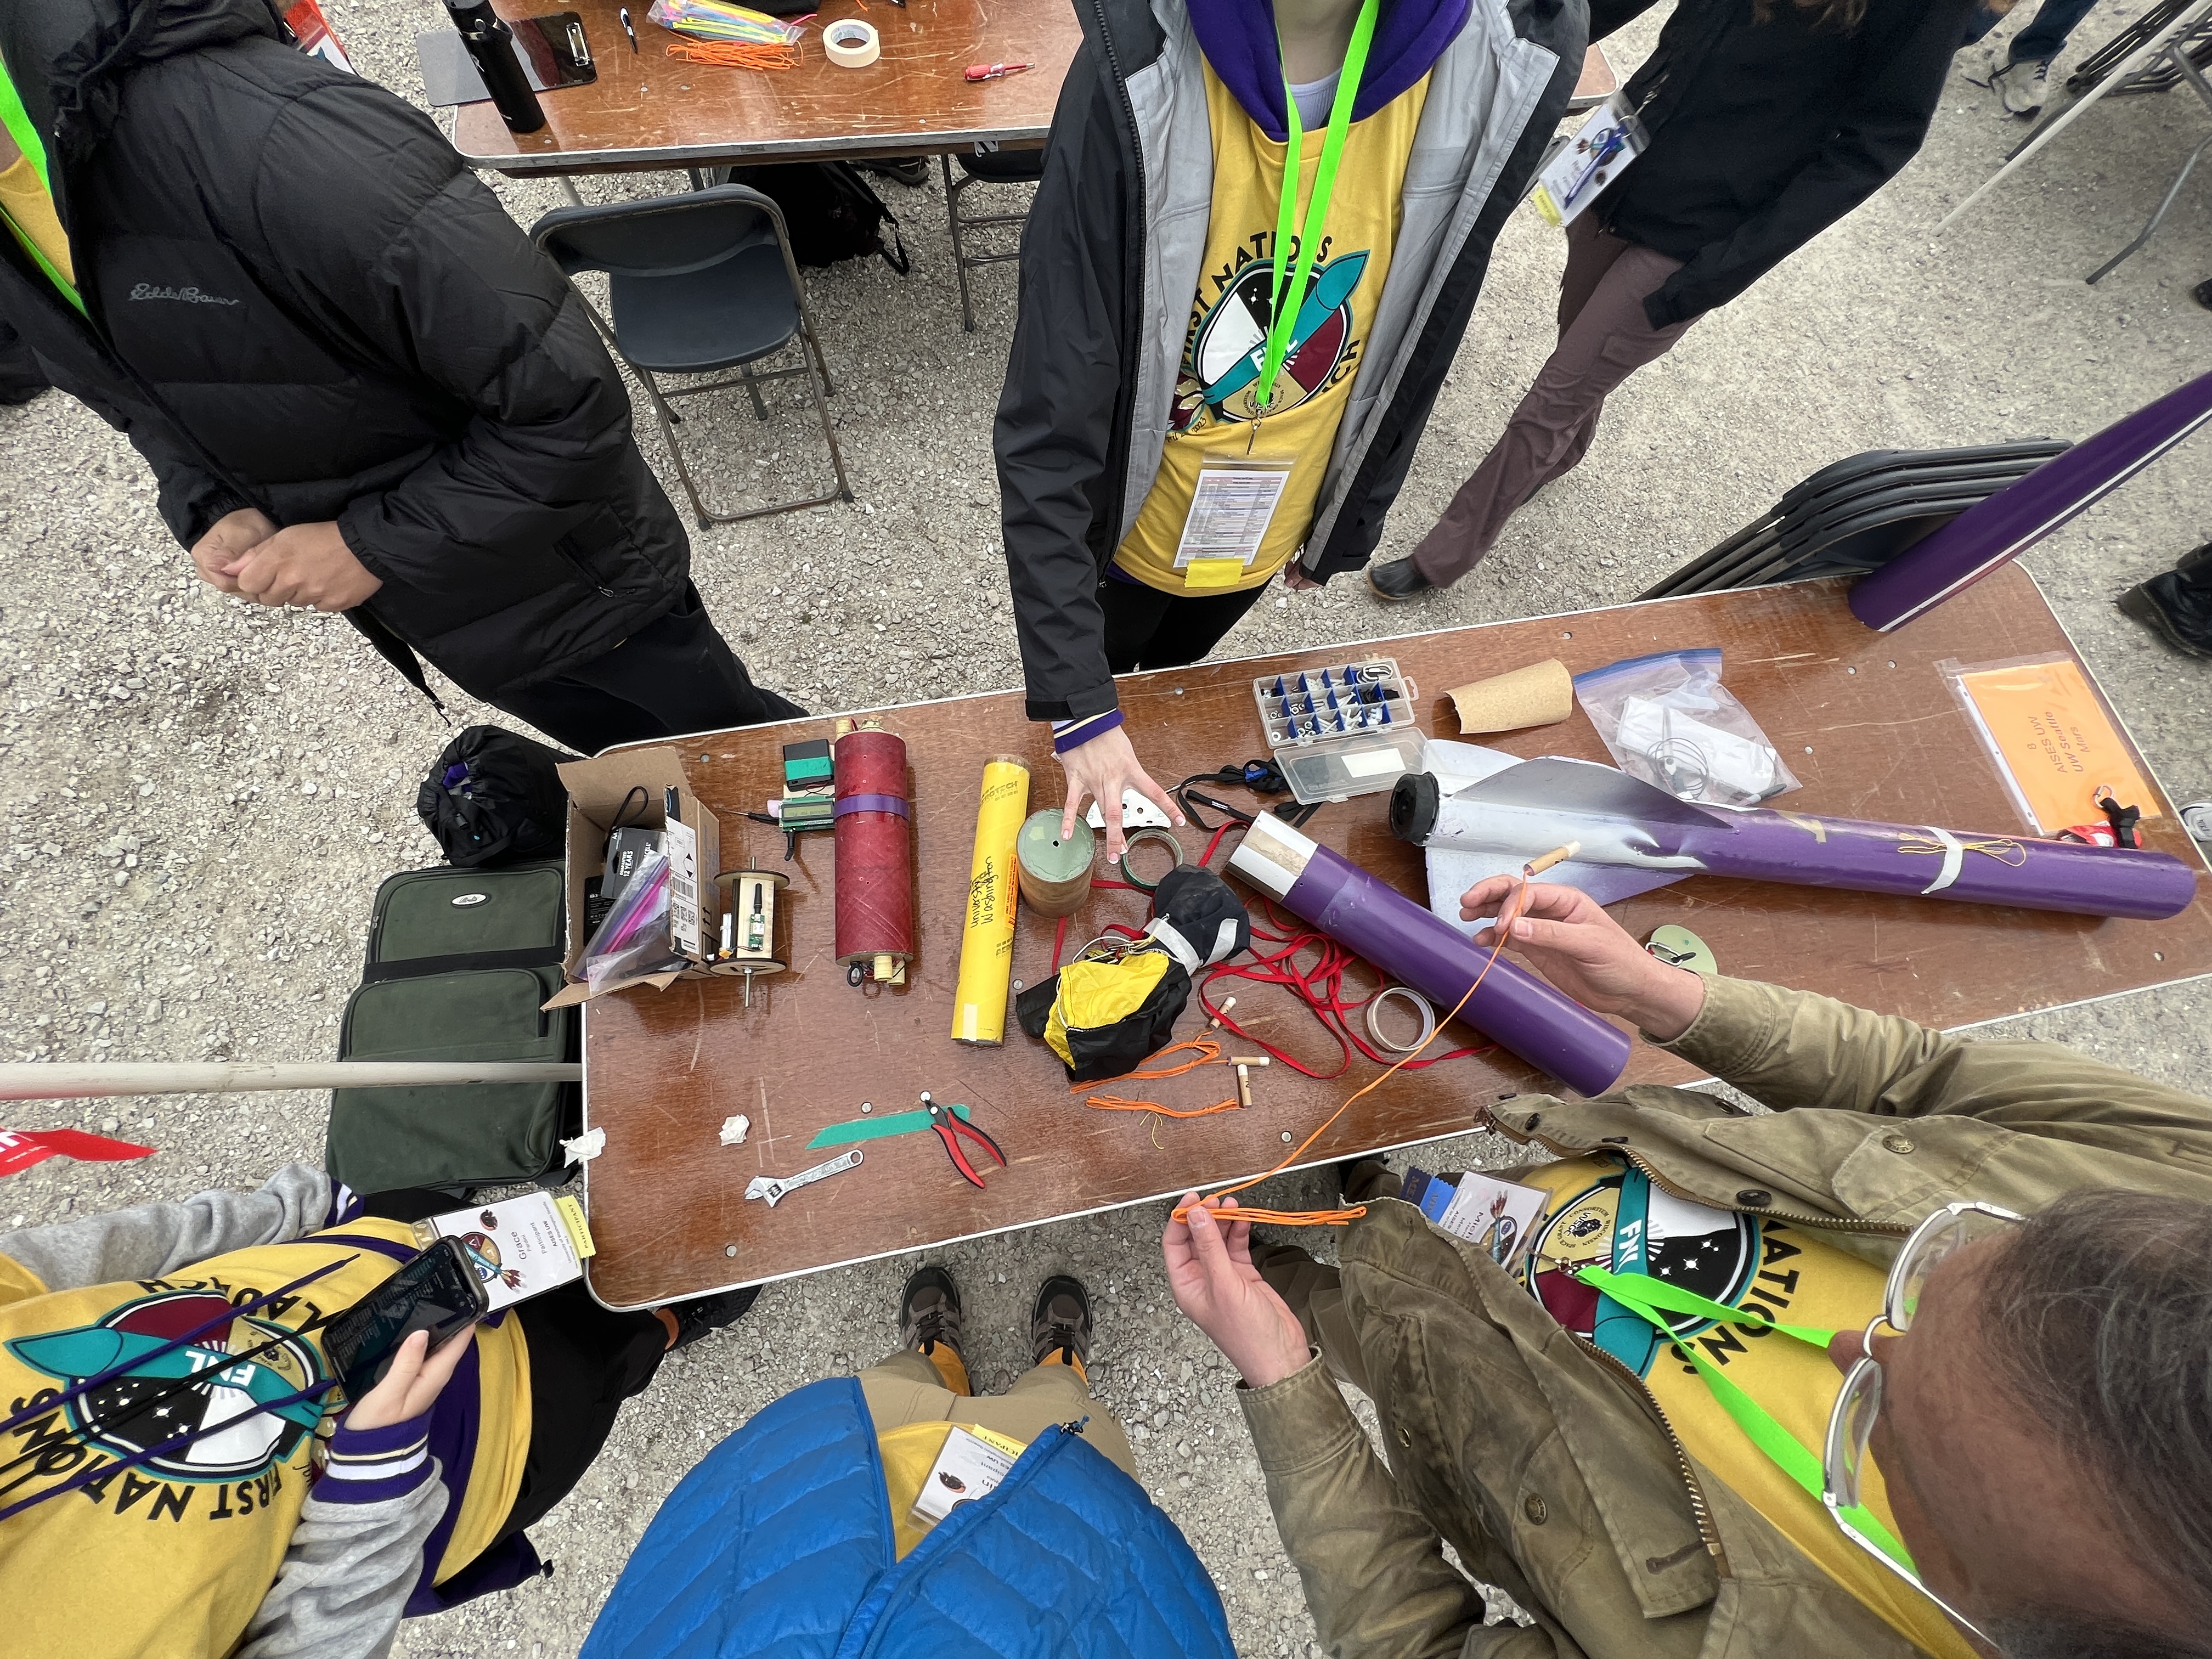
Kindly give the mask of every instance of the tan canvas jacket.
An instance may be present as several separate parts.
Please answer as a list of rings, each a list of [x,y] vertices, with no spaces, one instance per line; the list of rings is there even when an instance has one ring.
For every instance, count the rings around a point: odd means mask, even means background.
[[[1346,1232],[1341,1252],[1345,1306],[1380,1413],[1390,1467],[1378,1459],[1322,1361],[1266,1389],[1240,1391],[1276,1518],[1328,1652],[1340,1659],[1899,1659],[1916,1651],[1678,1447],[1638,1382],[1558,1323],[1483,1254],[1431,1227],[1412,1206],[1386,1200]],[[1886,1248],[1942,1203],[1972,1196],[2027,1212],[2081,1187],[2158,1190],[2212,1200],[2212,1104],[2045,1043],[1966,1042],[1806,993],[1716,977],[1698,1019],[1670,1048],[1776,1110],[1747,1116],[1707,1094],[1646,1085],[1588,1102],[1519,1097],[1492,1110],[1498,1129],[1562,1156],[1611,1150],[1633,1160],[1662,1187],[1712,1206],[1754,1210]],[[1483,1626],[1481,1599],[1440,1554],[1441,1536],[1477,1578],[1500,1586],[1538,1619],[1536,1627]]]

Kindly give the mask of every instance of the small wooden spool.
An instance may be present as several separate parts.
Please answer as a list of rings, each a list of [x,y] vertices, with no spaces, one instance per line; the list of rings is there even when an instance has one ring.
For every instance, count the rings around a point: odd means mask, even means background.
[[[1064,839],[1060,835],[1061,811],[1055,808],[1036,812],[1024,822],[1016,841],[1018,878],[1022,902],[1041,917],[1057,918],[1072,915],[1088,901],[1096,842],[1095,831],[1079,817],[1073,835]]]

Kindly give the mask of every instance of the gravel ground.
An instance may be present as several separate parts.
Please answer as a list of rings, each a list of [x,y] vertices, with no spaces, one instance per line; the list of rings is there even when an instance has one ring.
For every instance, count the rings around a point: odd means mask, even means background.
[[[152,486],[133,452],[73,402],[54,395],[0,414],[0,532],[15,574],[1,601],[0,1048],[15,1059],[312,1059],[330,1054],[377,882],[437,856],[410,811],[415,785],[446,729],[337,619],[262,612],[199,586],[154,514]],[[2177,385],[2212,356],[2212,318],[2187,295],[2212,270],[2212,193],[2194,181],[2151,246],[2094,290],[2080,279],[2135,232],[2203,125],[2188,94],[2108,103],[1946,235],[1932,228],[2020,136],[1990,94],[1954,75],[1923,154],[1893,185],[1627,384],[1586,464],[1520,515],[1489,563],[1457,589],[1387,616],[1357,583],[1261,604],[1221,649],[1237,654],[1618,602],[1747,520],[1810,471],[1856,450],[2087,434]],[[837,393],[831,402],[856,501],[697,537],[697,582],[762,680],[823,711],[1018,684],[988,434],[1014,309],[1009,267],[977,273],[977,331],[961,332],[939,184],[917,191],[884,185],[915,261],[906,280],[872,261],[809,276]],[[1159,1212],[1149,1206],[945,1251],[968,1292],[977,1381],[1002,1387],[1022,1366],[1028,1298],[1043,1275],[1072,1269],[1094,1286],[1099,1310],[1098,1398],[1132,1425],[1143,1477],[1218,1575],[1241,1651],[1312,1653],[1315,1632],[1279,1549],[1224,1367],[1167,1303],[1156,1263]],[[581,1487],[536,1531],[556,1577],[403,1631],[404,1655],[570,1654],[659,1500],[708,1446],[786,1389],[870,1362],[892,1341],[892,1301],[909,1261],[896,1260],[772,1286],[738,1328],[670,1360]],[[2211,669],[2164,651],[2111,608],[2111,599],[2212,532],[2208,440],[2200,435],[2037,550],[2028,561],[2177,800],[2212,797]],[[264,1095],[21,1107],[9,1127],[77,1125],[131,1134],[163,1150],[125,1166],[49,1162],[0,1190],[0,1226],[34,1224],[213,1185],[250,1187],[283,1161],[319,1156],[326,1097]],[[1402,555],[1486,450],[1548,349],[1561,241],[1527,212],[1513,219],[1382,551]],[[2212,999],[2201,981],[2015,1023],[1996,1034],[2049,1037],[2176,1084],[2202,1079],[2212,1054]],[[806,405],[787,387],[763,428],[732,400],[690,428],[716,494],[818,491],[827,465]],[[341,0],[327,8],[367,74],[419,99],[410,38],[438,14],[398,0]],[[562,199],[550,185],[494,183],[523,223]],[[1430,1167],[1498,1161],[1503,1148],[1474,1139],[1425,1152]],[[1624,71],[1650,46],[1656,14],[1609,48]],[[673,177],[587,183],[590,198],[678,187]],[[2076,34],[2094,46],[2136,8],[2106,5]],[[641,403],[647,453],[672,477]],[[485,714],[447,690],[457,721]]]

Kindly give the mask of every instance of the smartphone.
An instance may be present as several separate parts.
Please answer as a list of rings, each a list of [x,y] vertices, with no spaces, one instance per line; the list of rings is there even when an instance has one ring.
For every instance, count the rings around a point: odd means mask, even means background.
[[[357,1401],[382,1379],[399,1344],[417,1329],[430,1332],[428,1351],[433,1353],[465,1332],[489,1312],[489,1297],[458,1240],[441,1237],[403,1267],[368,1297],[329,1323],[323,1334],[324,1352],[341,1378],[349,1401]]]

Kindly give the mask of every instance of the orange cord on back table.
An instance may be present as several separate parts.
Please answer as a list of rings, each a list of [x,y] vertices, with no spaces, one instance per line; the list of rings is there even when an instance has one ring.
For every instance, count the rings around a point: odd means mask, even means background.
[[[802,58],[797,46],[751,42],[678,40],[667,45],[667,54],[690,62],[717,66],[768,70],[787,70],[799,67]]]

